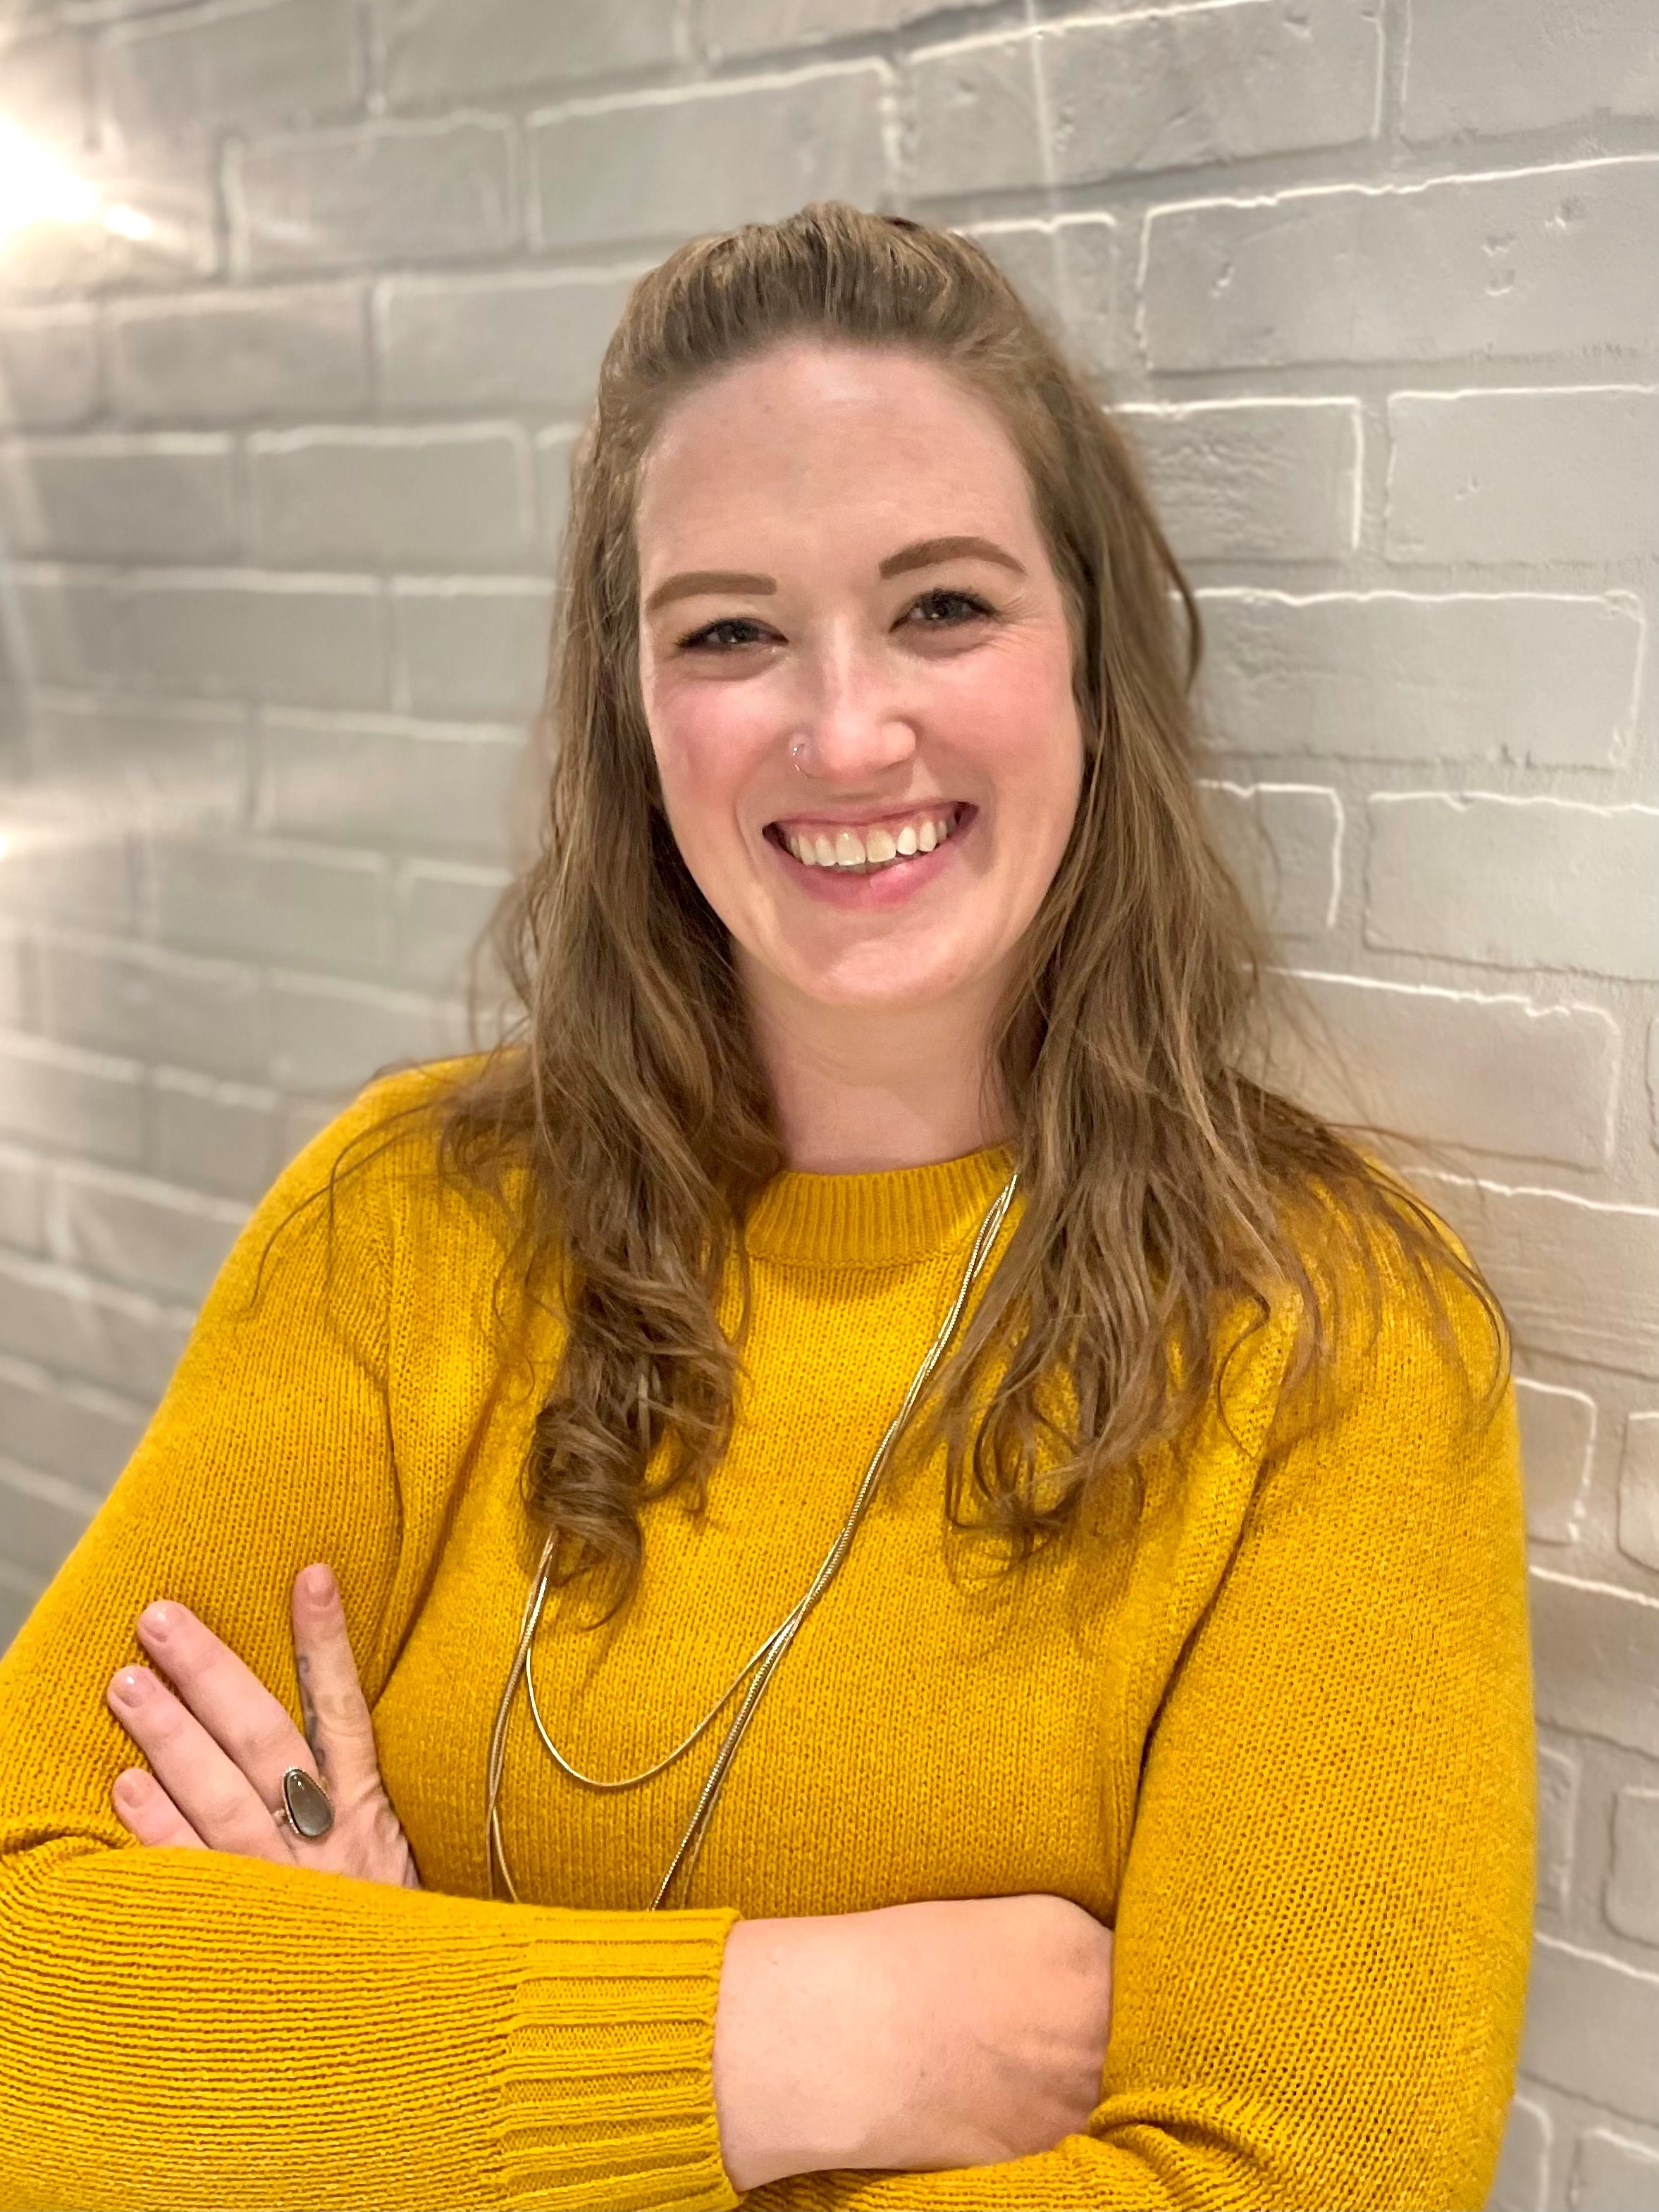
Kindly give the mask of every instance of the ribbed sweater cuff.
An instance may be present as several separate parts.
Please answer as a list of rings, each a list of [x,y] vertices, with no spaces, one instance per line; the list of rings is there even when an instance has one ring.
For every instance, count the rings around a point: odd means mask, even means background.
[[[644,1913],[584,1911],[570,1932],[538,1933],[522,1982],[505,2055],[501,2112],[504,2175],[511,2203],[525,2207],[703,2208],[729,2212],[739,2201],[721,2164],[713,2083],[714,2028],[725,1940],[739,1915],[726,1908]]]

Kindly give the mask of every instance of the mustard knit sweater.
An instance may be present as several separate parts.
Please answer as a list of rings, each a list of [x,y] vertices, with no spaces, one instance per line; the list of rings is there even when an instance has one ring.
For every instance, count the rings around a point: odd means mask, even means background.
[[[1291,1319],[1279,1313],[1232,1363],[1225,1410],[1148,1461],[1139,1516],[1105,1502],[1073,1542],[999,1583],[946,1538],[938,1468],[913,1470],[878,1502],[757,1712],[680,1907],[644,1911],[687,1818],[714,1738],[654,1784],[618,1796],[587,1792],[557,1773],[517,1698],[503,1771],[502,1832],[521,1904],[488,1897],[485,1750],[528,1589],[519,1469],[538,1397],[493,1351],[486,1307],[499,1251],[485,1213],[425,1177],[412,1136],[339,1182],[330,1283],[319,1204],[284,1231],[250,1300],[265,1238],[356,1133],[432,1079],[417,1071],[373,1085],[284,1171],[227,1261],[144,1440],[0,1668],[0,2197],[5,2207],[1157,2207],[1479,2208],[1492,2179],[1516,2051],[1529,1943],[1534,1768],[1514,1401],[1471,1438],[1420,1322],[1400,1300],[1333,1423],[1267,1456]],[[804,1589],[947,1305],[1007,1158],[991,1151],[890,1173],[780,1176],[750,1220],[756,1310],[734,1439],[699,1523],[672,1496],[647,1510],[645,1578],[633,1607],[597,1636],[550,1606],[537,1644],[537,1684],[554,1741],[590,1771],[635,1771],[672,1745]],[[814,2173],[736,2196],[720,2161],[710,2059],[723,1942],[734,1920],[1020,1892],[1058,1892],[1115,1928],[1115,2014],[1099,2103],[1088,2128],[1039,2156],[953,2172]],[[299,1713],[289,1623],[291,1577],[317,1557],[337,1571],[389,1787],[427,1887],[416,1893],[215,1853],[135,1847],[112,1812],[111,1780],[136,1755],[103,1702],[149,1599],[186,1601]],[[556,1321],[532,1323],[538,1385],[558,1355]]]

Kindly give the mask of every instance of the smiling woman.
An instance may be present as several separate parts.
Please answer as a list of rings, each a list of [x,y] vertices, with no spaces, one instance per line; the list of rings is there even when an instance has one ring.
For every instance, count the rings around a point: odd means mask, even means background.
[[[227,1262],[139,1450],[0,1668],[0,2196],[75,2206],[1479,2207],[1491,2182],[1519,2037],[1532,1884],[1534,1758],[1516,1416],[1503,1318],[1468,1253],[1370,1152],[1251,1077],[1261,946],[1200,826],[1190,760],[1197,615],[1116,428],[986,256],[951,233],[831,205],[684,246],[638,283],[609,349],[574,477],[550,699],[558,744],[541,853],[503,904],[497,932],[520,1011],[493,1050],[376,1081],[281,1176]]]

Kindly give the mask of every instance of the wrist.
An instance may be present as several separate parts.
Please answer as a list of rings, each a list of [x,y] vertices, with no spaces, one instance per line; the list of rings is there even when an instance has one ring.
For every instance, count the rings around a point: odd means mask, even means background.
[[[714,2083],[723,2163],[734,2187],[743,2192],[783,2176],[859,2164],[871,2138],[884,2002],[879,1959],[865,1924],[873,1915],[848,1913],[738,1922],[726,1939],[717,2007],[714,2057]]]

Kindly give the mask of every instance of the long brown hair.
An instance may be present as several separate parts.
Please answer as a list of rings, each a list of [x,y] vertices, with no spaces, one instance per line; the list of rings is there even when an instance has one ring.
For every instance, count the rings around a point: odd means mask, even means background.
[[[556,757],[540,854],[505,896],[490,934],[517,1008],[492,1048],[438,1097],[440,1167],[495,1196],[514,1231],[503,1269],[530,1284],[554,1261],[568,1333],[523,1469],[530,1519],[556,1536],[559,1575],[592,1570],[619,1603],[639,1571],[641,1504],[681,1485],[697,1504],[727,1442],[750,1292],[742,1227],[752,1200],[786,1162],[724,927],[691,879],[666,823],[637,680],[636,479],[664,412],[699,382],[791,337],[912,350],[939,364],[991,402],[1023,458],[1071,620],[1085,762],[1068,847],[1028,935],[994,1042],[1024,1198],[1019,1221],[923,1412],[915,1449],[943,1442],[951,1520],[1000,1536],[1018,1560],[1066,1529],[1085,1489],[1177,1431],[1222,1376],[1217,1316],[1238,1301],[1259,1325],[1289,1290],[1302,1314],[1286,1382],[1325,1370],[1341,1316],[1342,1269],[1312,1261],[1307,1224],[1317,1218],[1344,1240],[1374,1320],[1385,1276],[1427,1293],[1443,1343],[1455,1340],[1441,1292],[1455,1278],[1486,1306],[1504,1370],[1508,1340],[1495,1299],[1427,1208],[1337,1128],[1248,1073],[1262,1006],[1266,951],[1244,901],[1205,837],[1194,771],[1193,685],[1202,646],[1199,614],[1125,441],[1097,395],[978,244],[951,232],[823,203],[782,221],[689,242],[636,284],[603,360],[595,407],[574,457],[546,713]],[[737,1267],[743,1319],[729,1340],[715,1314],[728,1263]],[[1044,1377],[1066,1375],[1075,1419],[1058,1420]]]

